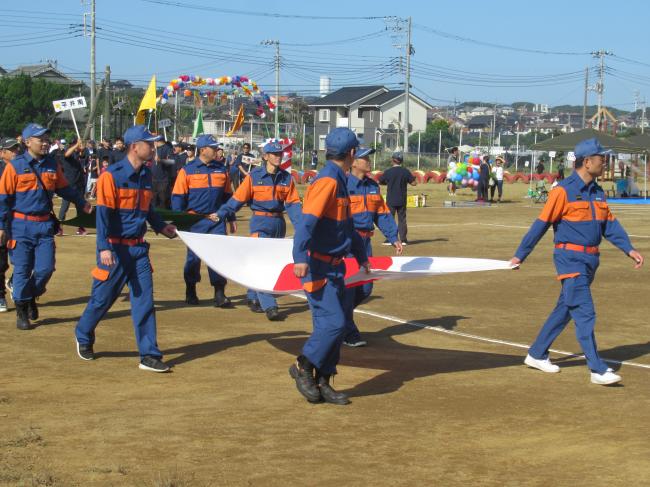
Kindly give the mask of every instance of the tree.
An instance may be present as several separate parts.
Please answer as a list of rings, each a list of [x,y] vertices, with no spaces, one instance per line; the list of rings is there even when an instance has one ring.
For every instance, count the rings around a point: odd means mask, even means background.
[[[420,135],[420,148],[422,152],[438,152],[440,135],[442,135],[442,141],[441,146],[442,150],[448,149],[458,144],[458,139],[456,135],[452,134],[449,130],[450,126],[448,121],[443,119],[439,119],[431,122],[427,125],[425,132]],[[412,150],[417,150],[418,134],[416,133],[409,136],[409,148]]]
[[[70,97],[74,95],[70,86],[50,82],[40,79],[33,79],[25,74],[20,76],[0,78],[0,135],[13,136],[20,133],[26,124],[33,122],[46,126],[50,125],[54,119],[55,113],[53,108],[52,101]]]

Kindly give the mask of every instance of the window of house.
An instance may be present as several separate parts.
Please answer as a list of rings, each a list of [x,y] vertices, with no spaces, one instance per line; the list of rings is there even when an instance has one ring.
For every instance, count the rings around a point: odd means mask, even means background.
[[[319,150],[324,151],[326,148],[325,144],[326,136],[327,135],[320,135],[319,138]]]
[[[402,111],[398,112],[398,121],[401,122],[402,120],[402,112],[400,112]]]
[[[319,109],[319,121],[322,122],[329,122],[330,120],[330,110],[328,109]]]
[[[370,110],[369,115],[369,120],[370,122],[374,122],[374,110]]]
[[[363,113],[361,109],[358,109],[357,114],[357,118],[363,118]]]

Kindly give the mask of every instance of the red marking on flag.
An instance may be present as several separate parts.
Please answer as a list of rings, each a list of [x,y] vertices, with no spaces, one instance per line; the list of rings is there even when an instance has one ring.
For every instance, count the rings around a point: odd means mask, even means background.
[[[298,291],[302,289],[302,285],[299,278],[296,277],[293,270],[294,264],[286,264],[280,273],[273,289],[278,292],[283,292]],[[370,267],[374,269],[387,270],[393,263],[392,257],[369,257]],[[345,278],[348,278],[355,274],[359,271],[359,265],[353,257],[344,259],[346,267]],[[351,287],[362,285],[367,282],[378,280],[371,278],[365,281],[354,283]]]

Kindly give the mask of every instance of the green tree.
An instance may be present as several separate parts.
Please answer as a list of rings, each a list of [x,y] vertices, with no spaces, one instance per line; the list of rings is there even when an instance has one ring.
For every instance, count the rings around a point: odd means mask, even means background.
[[[70,86],[50,82],[40,79],[34,79],[25,75],[21,76],[0,78],[0,134],[8,136],[18,135],[27,123],[34,122],[44,125],[50,125],[54,119],[55,113],[51,101],[74,96]]]
[[[439,119],[431,122],[427,125],[425,132],[420,135],[420,148],[421,152],[438,152],[439,140],[441,137],[441,147],[443,151],[457,145],[458,143],[458,137],[450,132],[450,126],[448,121],[443,119]],[[409,145],[410,151],[417,150],[418,134],[416,133],[409,136]]]

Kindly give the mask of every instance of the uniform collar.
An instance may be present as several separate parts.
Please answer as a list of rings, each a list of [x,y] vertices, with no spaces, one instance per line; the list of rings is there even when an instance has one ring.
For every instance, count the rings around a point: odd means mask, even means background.
[[[354,175],[350,172],[347,176],[348,180],[356,187],[358,187],[367,183],[369,179],[368,176],[364,176],[363,178],[359,178]]]
[[[581,190],[586,190],[592,187],[595,183],[595,181],[591,181],[590,183],[585,183],[575,170],[574,170],[570,177],[572,182],[575,186]]]
[[[146,163],[142,165],[139,171],[137,172],[127,157],[117,164],[121,164],[124,170],[127,177],[128,178],[134,175],[142,175],[147,169]]]
[[[264,164],[260,165],[258,169],[257,170],[262,172],[261,177],[269,176],[271,177],[279,175],[282,170],[283,169],[278,168],[278,170],[274,173],[269,173],[266,167],[266,166],[265,162]]]

